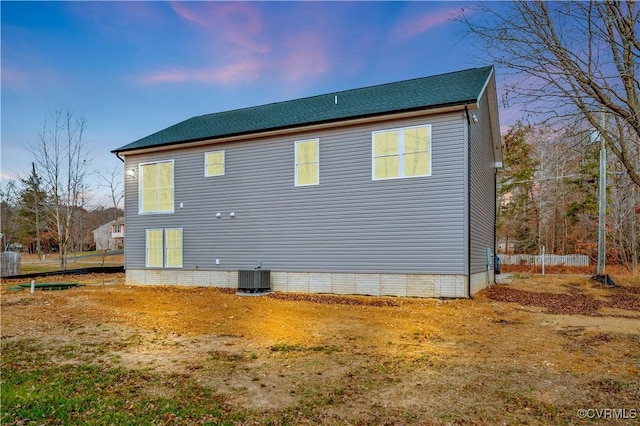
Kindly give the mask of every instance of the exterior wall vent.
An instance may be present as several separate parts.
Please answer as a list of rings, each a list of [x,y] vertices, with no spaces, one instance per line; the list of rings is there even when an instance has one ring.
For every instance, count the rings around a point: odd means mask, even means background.
[[[242,270],[238,271],[238,291],[243,292],[255,293],[260,292],[267,292],[271,290],[270,281],[270,270],[255,269],[253,270]]]

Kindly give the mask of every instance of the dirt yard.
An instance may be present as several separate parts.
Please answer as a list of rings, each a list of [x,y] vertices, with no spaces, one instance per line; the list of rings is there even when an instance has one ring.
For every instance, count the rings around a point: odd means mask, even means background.
[[[640,284],[633,276],[622,279],[618,288],[603,287],[585,276],[513,275],[508,283],[482,291],[472,300],[444,300],[323,295],[275,294],[264,296],[238,296],[231,289],[125,286],[123,274],[43,278],[37,282],[84,282],[87,286],[63,291],[9,291],[16,281],[2,281],[2,343],[29,340],[54,349],[72,345],[76,348],[73,358],[59,356],[58,363],[93,363],[179,376],[213,390],[231,406],[248,411],[256,425],[273,413],[286,412],[291,423],[353,424],[590,424],[598,418],[629,426],[640,419]],[[141,392],[172,397],[171,386],[148,388],[141,382]],[[601,409],[624,410],[605,412]]]

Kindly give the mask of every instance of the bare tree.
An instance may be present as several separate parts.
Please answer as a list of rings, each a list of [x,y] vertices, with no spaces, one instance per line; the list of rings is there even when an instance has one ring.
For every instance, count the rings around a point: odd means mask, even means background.
[[[36,163],[42,175],[42,183],[48,194],[52,205],[50,209],[58,243],[61,269],[66,271],[68,252],[72,244],[72,229],[74,225],[74,212],[82,198],[82,192],[90,161],[87,155],[84,134],[86,126],[86,119],[82,117],[78,118],[70,111],[62,112],[57,110],[50,113],[50,121],[45,120],[37,142],[28,147],[36,159]]]
[[[609,201],[607,225],[608,223],[608,234],[610,243],[607,250],[608,262],[626,265],[631,271],[637,268],[638,255],[636,245],[638,238],[637,230],[635,225],[636,219],[635,207],[637,206],[636,193],[635,187],[631,186],[629,177],[624,173],[615,171],[616,164],[612,164],[608,197]]]
[[[111,170],[108,170],[104,172],[99,172],[98,174],[101,180],[101,186],[109,190],[110,201],[114,210],[114,215],[113,219],[117,221],[120,207],[120,203],[124,197],[124,191],[122,185],[122,168],[116,167]]]
[[[111,170],[103,173],[99,173],[102,182],[102,186],[108,189],[113,209],[113,221],[118,222],[120,210],[119,205],[124,197],[124,192],[122,186],[122,168],[116,167]],[[104,266],[107,254],[110,248],[115,248],[110,244],[113,239],[109,239],[109,241],[102,253],[102,266]]]
[[[537,188],[536,194],[540,208],[540,243],[545,246],[547,253],[565,254],[568,247],[567,241],[568,225],[566,212],[571,199],[571,195],[567,183],[568,179],[576,177],[576,166],[579,162],[577,150],[571,149],[571,143],[566,136],[547,129],[538,127],[530,139],[535,149],[535,157],[538,161],[539,165],[534,178]]]
[[[481,41],[480,49],[484,58],[491,58],[503,72],[506,89],[504,100],[507,104],[512,101],[523,104],[527,112],[555,122],[575,122],[585,120],[604,136],[609,147],[635,185],[640,186],[640,44],[636,32],[639,23],[640,9],[634,1],[578,2],[518,1],[508,3],[491,3],[475,4],[461,15],[462,20],[470,30],[473,37]]]

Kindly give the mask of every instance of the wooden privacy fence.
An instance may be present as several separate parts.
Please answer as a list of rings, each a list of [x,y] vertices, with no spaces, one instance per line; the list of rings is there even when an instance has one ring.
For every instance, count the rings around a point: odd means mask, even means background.
[[[569,255],[562,255],[544,254],[544,265],[549,266],[589,266],[590,261],[588,255],[571,254]],[[538,255],[514,254],[515,255],[498,254],[502,265],[542,265],[543,255]]]
[[[20,258],[20,253],[14,252],[2,252],[0,255],[0,277],[7,277],[15,275],[19,275],[21,271]]]

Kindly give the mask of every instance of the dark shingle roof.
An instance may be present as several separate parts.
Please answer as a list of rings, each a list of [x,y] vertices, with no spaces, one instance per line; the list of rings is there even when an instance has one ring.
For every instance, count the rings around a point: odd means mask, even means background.
[[[134,150],[237,135],[352,119],[390,113],[465,104],[477,101],[492,71],[490,66],[427,77],[337,92],[304,98],[193,117],[112,151],[116,153]]]

